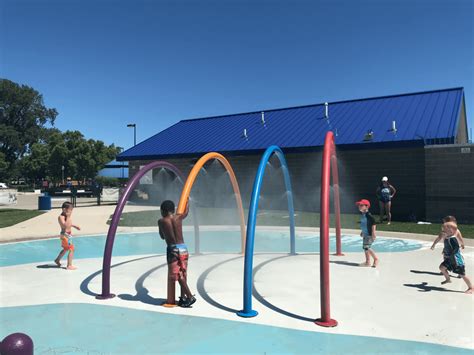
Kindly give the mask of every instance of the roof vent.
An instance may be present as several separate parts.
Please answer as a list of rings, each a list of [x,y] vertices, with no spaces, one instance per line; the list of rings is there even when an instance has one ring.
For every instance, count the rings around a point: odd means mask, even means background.
[[[328,106],[328,102],[325,102],[325,119],[328,119],[329,117]]]
[[[388,131],[393,133],[396,134],[397,130],[396,125],[396,121],[394,121],[396,120],[392,121],[392,126],[390,130]]]
[[[372,129],[369,129],[365,135],[364,137],[364,141],[369,141],[373,140],[374,136],[374,133]]]
[[[247,133],[247,129],[244,129],[243,132],[243,137],[247,139],[248,137]]]
[[[265,114],[262,110],[261,115],[261,121],[262,125],[265,125],[266,124],[265,119]]]

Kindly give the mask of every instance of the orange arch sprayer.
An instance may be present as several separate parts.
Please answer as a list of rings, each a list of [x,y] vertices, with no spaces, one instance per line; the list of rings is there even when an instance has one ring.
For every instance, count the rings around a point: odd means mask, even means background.
[[[246,233],[244,212],[242,202],[239,186],[234,172],[228,160],[221,154],[214,152],[210,152],[201,157],[194,166],[189,174],[184,186],[182,192],[177,211],[177,213],[184,213],[186,208],[186,204],[190,195],[194,183],[202,167],[209,161],[215,159],[219,161],[225,168],[229,175],[234,192],[239,213],[241,234],[241,252],[243,253],[245,249],[245,237]]]

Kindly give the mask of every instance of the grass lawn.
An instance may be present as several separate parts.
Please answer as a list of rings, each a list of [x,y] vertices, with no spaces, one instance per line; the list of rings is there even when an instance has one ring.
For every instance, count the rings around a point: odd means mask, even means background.
[[[206,208],[198,208],[198,220],[200,225],[233,225],[238,224],[237,210],[229,210]],[[441,225],[440,223],[426,225],[409,222],[402,222],[392,221],[392,225],[382,224],[377,225],[377,230],[399,232],[438,235]],[[159,210],[123,213],[120,226],[157,226],[157,221],[160,216]],[[288,213],[285,211],[275,211],[261,210],[257,220],[258,225],[262,226],[288,226]],[[295,221],[297,226],[302,227],[319,227],[319,214],[310,212],[296,212]],[[345,214],[341,215],[341,228],[352,229],[359,229],[359,215],[353,214]],[[464,237],[474,239],[474,225],[470,224],[459,224],[459,228],[463,234]],[[331,226],[334,226],[334,217],[331,213]],[[185,224],[190,225],[192,221],[189,217]],[[244,215],[247,216],[248,211],[244,211]]]
[[[45,212],[34,210],[10,209],[0,209],[0,228],[8,227],[24,221],[37,216]]]

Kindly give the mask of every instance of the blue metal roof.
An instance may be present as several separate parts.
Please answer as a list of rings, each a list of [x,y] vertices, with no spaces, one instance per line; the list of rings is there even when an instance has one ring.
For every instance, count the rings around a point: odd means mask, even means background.
[[[119,162],[115,159],[106,164],[103,169],[100,170],[97,174],[97,176],[115,178],[128,178],[129,174],[129,167],[128,163],[124,161],[120,162]]]
[[[126,162],[122,161],[118,161],[115,159],[105,164],[104,168],[120,168],[127,167],[128,169],[128,164]]]
[[[115,178],[128,178],[129,176],[129,170],[128,166],[125,166],[121,168],[105,168],[100,170],[97,174],[97,176]]]
[[[463,101],[463,87],[434,91],[329,103],[329,118],[325,119],[325,105],[321,104],[264,111],[265,125],[261,121],[262,116],[261,112],[254,112],[181,121],[120,154],[116,160],[153,159],[182,156],[198,155],[213,151],[231,154],[245,154],[263,151],[270,145],[277,145],[286,151],[322,147],[327,130],[336,132],[336,145],[341,146],[357,146],[416,143],[420,144],[453,143],[457,132],[461,105]],[[373,139],[368,142],[363,140],[368,130],[373,130]],[[391,132],[392,121],[396,122],[397,133]],[[247,137],[243,136],[246,129]]]

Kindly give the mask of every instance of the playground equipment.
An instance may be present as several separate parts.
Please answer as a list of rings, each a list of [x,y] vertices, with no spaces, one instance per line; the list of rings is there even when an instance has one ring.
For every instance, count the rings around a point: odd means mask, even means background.
[[[332,169],[336,226],[336,255],[343,255],[341,249],[341,233],[340,214],[339,185],[336,153],[333,132],[327,132],[325,139],[321,177],[320,235],[320,293],[321,317],[315,320],[315,324],[326,327],[334,327],[338,322],[330,317],[330,294],[329,271],[329,201],[330,175]],[[291,254],[295,254],[294,241],[294,214],[290,180],[287,166],[282,150],[276,146],[271,146],[265,152],[261,160],[254,183],[249,212],[245,259],[244,282],[244,308],[236,314],[242,317],[254,317],[259,313],[252,309],[251,296],[252,292],[253,252],[254,237],[259,196],[264,172],[266,164],[273,153],[277,155],[282,165],[288,196],[290,218]]]
[[[233,170],[227,159],[221,154],[214,152],[210,152],[201,157],[196,163],[189,174],[189,175],[183,188],[177,211],[177,213],[184,213],[187,201],[190,195],[193,185],[201,169],[208,161],[215,159],[219,161],[224,167],[228,173],[231,181],[234,192],[239,213],[241,234],[241,252],[243,253],[245,246],[245,223],[243,207],[239,186]]]
[[[162,161],[157,161],[148,164],[138,171],[129,182],[123,194],[119,200],[115,209],[108,232],[104,252],[102,272],[102,293],[96,296],[97,299],[105,299],[112,298],[116,295],[110,293],[110,273],[112,252],[117,228],[124,208],[127,201],[135,187],[137,186],[141,178],[149,171],[156,168],[164,168],[173,172],[182,183],[184,180],[184,175],[175,165]],[[199,227],[196,219],[194,219],[194,227],[196,242],[196,251],[198,251],[199,231]]]
[[[198,160],[191,171],[184,185],[177,210],[178,215],[184,213],[194,183],[201,169],[209,161],[216,158],[228,172],[234,192],[239,213],[241,234],[241,253],[245,251],[243,309],[236,313],[242,317],[254,317],[259,313],[252,309],[253,258],[255,233],[259,199],[266,165],[273,154],[277,156],[282,167],[287,194],[290,226],[290,254],[295,255],[295,229],[293,197],[289,172],[285,157],[281,149],[276,146],[270,146],[263,155],[254,182],[249,211],[247,232],[245,228],[244,214],[239,186],[232,167],[225,157],[215,152],[207,153]],[[337,325],[337,321],[330,317],[329,249],[329,200],[330,176],[332,171],[336,227],[336,255],[343,255],[341,249],[341,234],[339,188],[337,161],[333,132],[327,132],[325,139],[321,177],[320,239],[320,270],[321,318],[316,319],[315,323],[321,326],[332,327]],[[171,170],[183,181],[183,175],[174,165],[161,161],[148,164],[137,173],[130,181],[115,210],[107,237],[104,255],[102,274],[102,294],[97,296],[98,300],[115,297],[110,292],[110,273],[112,249],[119,220],[126,202],[134,188],[145,173],[154,168],[162,167]],[[199,253],[199,234],[197,222],[195,220],[196,252]]]
[[[7,355],[33,355],[34,351],[34,345],[32,340],[27,334],[21,333],[14,333],[5,337],[0,343],[0,354]]]
[[[271,146],[263,153],[254,182],[249,211],[246,239],[244,274],[243,310],[236,313],[242,317],[255,317],[259,312],[252,310],[253,258],[255,233],[258,209],[258,204],[266,165],[273,154],[277,156],[281,164],[287,194],[290,225],[290,254],[295,255],[295,232],[294,209],[291,182],[285,157],[281,149],[277,146]]]
[[[316,319],[315,324],[326,327],[333,327],[337,325],[337,321],[330,318],[330,293],[329,270],[329,205],[330,174],[332,165],[332,171],[334,191],[336,222],[336,238],[337,250],[336,255],[342,255],[341,250],[341,236],[339,194],[337,160],[333,132],[329,131],[326,135],[325,140],[321,173],[321,188],[320,211],[320,298],[321,318]]]

